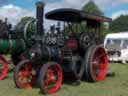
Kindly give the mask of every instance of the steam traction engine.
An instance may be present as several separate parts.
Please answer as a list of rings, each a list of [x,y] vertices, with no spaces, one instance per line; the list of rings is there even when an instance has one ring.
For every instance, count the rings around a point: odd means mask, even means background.
[[[18,38],[18,34],[14,34],[16,33],[12,30],[12,26],[13,25],[9,24],[8,25],[7,18],[5,18],[5,21],[0,20],[0,55],[1,53],[0,58],[0,80],[1,80],[5,77],[7,73],[9,68],[8,67],[9,62],[3,57],[3,55],[10,54],[11,54],[11,58],[13,62],[14,65],[15,63],[15,66],[18,62],[19,61],[22,59],[21,53],[22,53],[26,46],[26,45],[22,36],[19,36]]]
[[[43,93],[50,94],[55,92],[58,91],[61,86],[63,77],[73,78],[75,80],[80,80],[85,77],[87,81],[92,82],[99,81],[103,80],[106,76],[107,66],[108,65],[106,52],[100,43],[99,36],[96,36],[95,32],[99,32],[101,22],[106,21],[110,23],[111,19],[101,16],[99,16],[82,11],[74,9],[57,9],[50,12],[49,12],[45,15],[46,19],[55,20],[59,21],[64,22],[64,26],[62,31],[60,27],[61,26],[55,27],[51,27],[50,33],[49,34],[47,33],[42,37],[44,33],[43,26],[43,10],[44,4],[38,1],[37,6],[37,18],[36,22],[37,28],[37,32],[38,34],[36,38],[33,38],[33,36],[31,36],[31,40],[33,41],[33,46],[25,51],[24,50],[23,55],[26,59],[19,62],[15,68],[14,74],[14,78],[16,86],[19,88],[24,88],[31,87],[36,81],[39,76],[40,86],[40,88]],[[77,34],[78,30],[76,29],[82,29],[81,25],[85,27],[87,32],[86,33],[84,28],[79,34]]]

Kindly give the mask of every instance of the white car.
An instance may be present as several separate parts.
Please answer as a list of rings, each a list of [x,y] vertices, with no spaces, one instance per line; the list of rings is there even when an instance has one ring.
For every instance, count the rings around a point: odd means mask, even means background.
[[[119,33],[113,33],[106,35],[104,42],[104,48],[105,48],[108,55],[108,60],[111,61],[117,61],[117,62],[121,61],[123,63],[127,63],[128,61],[128,32],[123,32]]]

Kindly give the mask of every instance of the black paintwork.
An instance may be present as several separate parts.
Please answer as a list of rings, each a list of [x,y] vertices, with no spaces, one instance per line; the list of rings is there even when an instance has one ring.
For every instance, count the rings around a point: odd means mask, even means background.
[[[47,13],[46,12],[45,18],[46,16],[46,19],[56,20],[60,21],[73,22],[79,23],[80,22],[84,20],[90,22],[88,21],[99,22],[101,21],[106,22],[112,22],[112,19],[107,17],[101,16],[96,15],[92,13],[90,13],[83,11],[75,9],[67,8],[61,8],[63,9],[58,9],[51,11]]]

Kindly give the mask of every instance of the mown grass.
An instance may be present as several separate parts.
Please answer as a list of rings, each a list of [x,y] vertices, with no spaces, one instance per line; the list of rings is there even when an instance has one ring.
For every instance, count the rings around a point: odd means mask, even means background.
[[[116,72],[116,76],[114,77],[108,77],[103,81],[95,83],[81,82],[81,84],[79,85],[74,86],[74,85],[68,83],[64,83],[61,88],[57,93],[50,95],[45,95],[41,94],[41,93],[38,87],[34,88],[24,89],[17,89],[13,81],[13,71],[11,68],[10,71],[4,80],[0,81],[0,96],[128,96],[128,65],[118,64],[111,64],[110,63],[109,68],[115,72]]]

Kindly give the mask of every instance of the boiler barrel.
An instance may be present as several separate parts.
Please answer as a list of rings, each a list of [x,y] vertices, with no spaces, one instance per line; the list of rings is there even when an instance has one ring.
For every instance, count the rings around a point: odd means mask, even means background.
[[[23,39],[14,39],[16,40],[10,39],[0,39],[0,54],[12,54],[20,52],[24,50],[25,48],[25,44]]]

